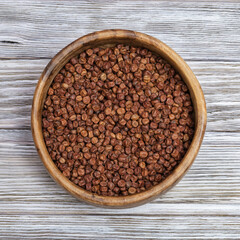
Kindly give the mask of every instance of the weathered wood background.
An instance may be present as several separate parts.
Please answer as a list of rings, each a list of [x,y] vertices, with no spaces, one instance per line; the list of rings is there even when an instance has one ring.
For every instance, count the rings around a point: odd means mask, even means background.
[[[240,239],[240,1],[195,2],[182,0],[174,1],[109,1],[70,1],[0,0],[0,239]],[[94,207],[78,201],[69,195],[52,181],[46,172],[35,150],[30,129],[30,115],[33,93],[42,70],[52,57],[62,48],[78,37],[90,32],[110,28],[120,28],[140,31],[156,37],[168,44],[186,60],[200,81],[206,98],[208,114],[207,132],[199,154],[192,168],[180,183],[165,195],[150,203],[140,207],[124,210],[111,210]]]

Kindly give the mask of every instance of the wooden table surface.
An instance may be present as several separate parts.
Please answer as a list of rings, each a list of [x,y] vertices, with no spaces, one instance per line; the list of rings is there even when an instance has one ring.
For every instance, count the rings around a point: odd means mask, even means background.
[[[0,239],[240,239],[240,1],[215,2],[183,1],[143,1],[77,1],[1,0],[0,5]],[[183,57],[190,66],[200,82],[206,98],[208,114],[208,122],[206,134],[199,154],[193,166],[180,183],[167,193],[153,202],[136,208],[119,210],[97,208],[79,201],[69,195],[49,177],[38,156],[33,143],[30,127],[30,117],[32,98],[39,77],[46,64],[58,51],[78,37],[94,31],[111,28],[131,29],[149,34],[165,42]]]

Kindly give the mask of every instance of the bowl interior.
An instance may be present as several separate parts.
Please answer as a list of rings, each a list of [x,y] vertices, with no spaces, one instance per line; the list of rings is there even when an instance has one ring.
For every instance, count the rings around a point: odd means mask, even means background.
[[[73,195],[90,203],[102,206],[115,207],[126,207],[138,205],[151,199],[164,192],[178,182],[192,164],[199,150],[204,133],[206,124],[206,110],[204,97],[200,86],[196,78],[184,60],[165,44],[158,40],[145,34],[122,30],[105,30],[107,31],[98,32],[87,35],[73,42],[58,53],[49,63],[42,74],[35,92],[32,111],[32,131],[36,147],[43,162],[53,179],[65,188]],[[181,162],[165,180],[148,190],[134,195],[114,197],[100,196],[89,192],[79,187],[66,178],[58,169],[51,159],[44,142],[42,131],[42,111],[47,92],[53,80],[57,74],[68,61],[73,57],[79,54],[88,48],[99,47],[105,48],[114,46],[119,43],[126,44],[133,46],[146,48],[168,61],[181,76],[184,81],[187,85],[189,89],[193,104],[195,117],[195,133],[191,144],[187,152]]]

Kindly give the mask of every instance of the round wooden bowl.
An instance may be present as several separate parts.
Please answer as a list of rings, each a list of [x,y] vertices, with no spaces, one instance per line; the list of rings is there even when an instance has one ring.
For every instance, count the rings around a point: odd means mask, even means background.
[[[204,96],[200,85],[197,79],[189,67],[181,57],[169,47],[159,40],[143,33],[125,30],[105,30],[103,31],[95,32],[82,37],[73,42],[63,49],[51,60],[42,73],[35,91],[32,108],[32,116],[31,121],[33,138],[38,152],[46,168],[53,179],[70,193],[77,198],[92,204],[104,207],[108,207],[119,208],[136,206],[147,202],[155,198],[159,195],[165,192],[177,183],[185,174],[192,164],[199,150],[205,131],[207,118],[206,113],[206,108]],[[157,185],[143,192],[132,195],[115,197],[103,196],[98,195],[85,190],[76,185],[65,177],[56,166],[52,160],[47,150],[42,133],[42,111],[47,92],[54,78],[61,69],[72,57],[77,55],[86,49],[98,46],[105,47],[113,46],[118,43],[122,43],[134,46],[144,47],[154,52],[162,57],[170,63],[180,75],[189,88],[194,108],[195,122],[195,133],[191,144],[183,159],[170,176]]]

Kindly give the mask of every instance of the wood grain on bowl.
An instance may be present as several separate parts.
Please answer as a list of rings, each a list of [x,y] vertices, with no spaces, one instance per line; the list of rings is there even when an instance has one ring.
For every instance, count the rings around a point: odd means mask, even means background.
[[[166,45],[159,40],[145,34],[137,32],[124,30],[107,30],[89,34],[78,39],[70,44],[58,53],[49,63],[42,74],[37,85],[33,101],[32,110],[32,133],[37,150],[45,166],[53,179],[73,195],[80,199],[95,205],[110,207],[128,207],[135,206],[147,202],[168,190],[180,180],[192,164],[199,150],[204,134],[206,126],[206,109],[204,97],[199,83],[192,71],[182,58]],[[101,196],[91,193],[77,186],[65,177],[58,169],[52,160],[46,148],[42,133],[42,111],[43,105],[48,89],[56,75],[65,64],[74,56],[89,48],[100,46],[104,47],[117,45],[115,44],[120,43],[136,46],[144,47],[159,55],[169,62],[180,75],[189,88],[190,93],[194,107],[195,119],[195,133],[191,144],[186,154],[178,166],[171,175],[159,184],[146,191],[129,196],[121,196],[117,197]]]

